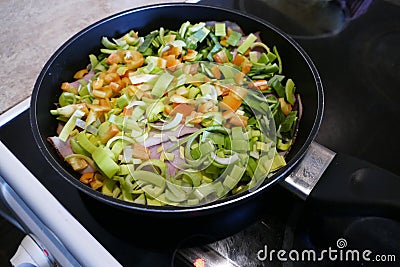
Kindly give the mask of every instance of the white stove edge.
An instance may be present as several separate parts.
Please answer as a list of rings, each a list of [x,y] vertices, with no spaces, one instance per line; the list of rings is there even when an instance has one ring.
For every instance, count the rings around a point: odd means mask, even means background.
[[[0,185],[2,197],[20,220],[25,220],[21,223],[26,227],[29,232],[52,257],[62,266],[76,266],[77,263],[82,266],[122,266],[55,198],[13,154],[0,140]],[[0,127],[4,125],[29,108],[30,97],[1,115],[0,116]]]

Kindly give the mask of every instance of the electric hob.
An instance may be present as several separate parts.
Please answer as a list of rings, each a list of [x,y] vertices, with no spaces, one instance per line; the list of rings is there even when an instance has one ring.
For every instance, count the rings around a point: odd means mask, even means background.
[[[316,141],[335,151],[360,158],[400,176],[399,156],[400,152],[400,139],[396,136],[400,128],[400,105],[396,104],[400,96],[400,10],[400,3],[395,1],[258,1],[200,1],[200,3],[237,9],[264,18],[291,35],[306,51],[315,63],[323,83],[325,95],[325,109],[323,121]],[[304,202],[282,188],[276,188],[274,201],[266,204],[274,208],[260,212],[259,220],[248,226],[238,233],[227,237],[204,236],[199,245],[192,246],[189,239],[171,247],[149,247],[142,242],[146,235],[132,225],[130,236],[125,234],[127,230],[115,224],[115,217],[105,215],[88,199],[62,179],[58,175],[41,155],[30,132],[29,113],[28,108],[0,128],[0,139],[6,146],[83,226],[112,255],[124,266],[349,266],[366,265],[365,261],[313,260],[280,260],[275,256],[273,260],[266,257],[267,251],[313,250],[319,253],[331,247],[337,250],[346,247],[361,250],[368,249],[387,258],[386,266],[400,260],[399,242],[400,238],[400,223],[392,218],[366,217],[337,214],[328,210],[324,211],[314,210],[308,202]],[[302,6],[297,3],[304,2]]]

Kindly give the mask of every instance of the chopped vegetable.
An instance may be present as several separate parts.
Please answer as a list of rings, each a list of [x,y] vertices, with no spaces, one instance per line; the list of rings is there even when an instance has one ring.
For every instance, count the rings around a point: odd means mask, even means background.
[[[147,205],[201,205],[220,198],[245,191],[259,184],[285,165],[285,158],[278,152],[289,151],[295,140],[295,134],[299,119],[297,109],[300,104],[296,97],[297,89],[293,80],[282,75],[282,61],[275,46],[270,47],[259,39],[257,32],[246,35],[236,24],[226,22],[200,23],[193,24],[188,21],[175,30],[162,27],[141,37],[133,29],[119,38],[104,37],[100,40],[103,47],[98,55],[90,54],[88,67],[77,71],[72,82],[62,82],[58,106],[49,112],[60,120],[59,145],[68,148],[70,152],[62,154],[74,170],[81,173],[80,181],[103,194],[126,201]]]
[[[251,33],[243,42],[238,48],[238,52],[242,54],[246,54],[245,53],[253,44],[257,39],[257,37],[253,34]]]

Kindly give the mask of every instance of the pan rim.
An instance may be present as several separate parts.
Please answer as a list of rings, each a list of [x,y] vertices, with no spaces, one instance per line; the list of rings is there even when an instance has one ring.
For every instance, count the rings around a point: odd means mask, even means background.
[[[277,183],[287,177],[294,167],[299,163],[317,134],[322,121],[324,106],[324,96],[322,83],[316,67],[309,56],[297,42],[277,27],[269,22],[258,17],[235,10],[231,9],[200,4],[176,3],[164,3],[144,6],[130,9],[114,14],[93,23],[75,34],[60,46],[51,56],[42,69],[35,83],[31,98],[30,109],[30,119],[31,127],[37,145],[42,154],[50,165],[66,180],[82,192],[102,202],[116,207],[133,211],[143,212],[173,214],[204,212],[208,212],[214,210],[241,203],[252,198],[265,191],[269,187]],[[56,58],[72,43],[87,32],[109,21],[138,12],[162,8],[201,8],[218,10],[253,20],[269,28],[275,32],[292,46],[300,55],[307,64],[312,75],[317,89],[317,100],[316,113],[313,124],[307,138],[298,151],[287,163],[287,165],[279,170],[271,177],[264,181],[262,185],[253,190],[247,190],[239,194],[201,205],[184,207],[170,206],[149,206],[141,204],[132,203],[107,196],[83,184],[73,176],[62,166],[54,159],[41,136],[39,127],[37,114],[38,110],[36,105],[38,96],[39,89],[48,70]]]

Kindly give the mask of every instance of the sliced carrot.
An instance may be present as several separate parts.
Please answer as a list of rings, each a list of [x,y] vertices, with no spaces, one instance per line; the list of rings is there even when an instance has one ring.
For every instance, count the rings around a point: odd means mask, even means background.
[[[92,83],[92,89],[99,89],[103,86],[104,82],[104,80],[103,79],[99,77],[100,78],[95,79]]]
[[[245,74],[247,74],[250,70],[252,66],[252,63],[249,61],[244,61],[246,62],[242,62],[241,67],[242,67],[241,72]]]
[[[250,87],[253,87],[261,91],[268,90],[269,87],[268,84],[267,80],[257,80],[249,84]]]
[[[212,66],[211,71],[213,75],[216,79],[220,79],[221,77],[221,73],[217,65],[213,65],[213,68]]]
[[[61,89],[66,92],[75,93],[73,94],[78,94],[78,87],[74,86],[67,82],[63,82],[61,86]]]
[[[114,64],[110,65],[107,71],[107,73],[116,73],[118,68],[119,68],[119,65],[116,63],[112,63]]]
[[[279,100],[281,108],[281,111],[287,116],[292,110],[292,105],[288,103],[283,99],[285,98],[281,98],[277,99]]]
[[[83,69],[78,71],[74,74],[73,78],[78,79],[82,79],[84,75],[88,73],[88,70],[87,69]]]
[[[134,143],[133,146],[133,152],[132,157],[144,160],[148,160],[149,158],[149,150],[144,146],[138,143]]]
[[[99,105],[105,107],[112,109],[111,108],[111,104],[108,98],[106,99],[99,99]]]
[[[120,132],[118,126],[114,125],[116,124],[111,124],[110,128],[108,132],[108,133],[111,137],[110,138],[114,137],[116,135]]]
[[[164,105],[164,111],[163,109],[164,114],[169,115],[173,110],[172,106],[168,105]]]
[[[106,144],[109,139],[110,139],[119,133],[119,129],[118,126],[115,125],[110,123],[110,125],[108,129],[104,132],[100,133],[100,129],[99,132],[98,136],[100,140],[100,141],[102,144]]]
[[[179,64],[179,60],[176,59],[175,55],[171,55],[173,54],[169,55],[165,57],[163,57],[166,61],[166,66],[167,68],[175,66]]]
[[[221,102],[222,105],[221,106],[222,109],[226,110],[227,108],[228,107],[234,111],[235,111],[239,108],[242,103],[242,101],[238,96],[231,92],[228,95],[224,96]]]
[[[228,63],[229,61],[229,60],[224,49],[221,50],[217,53],[213,55],[213,59],[218,63]]]
[[[104,177],[99,173],[95,173],[95,174],[92,181],[90,182],[90,186],[95,190],[96,190],[102,187],[104,183]]]
[[[183,56],[183,60],[188,61],[193,61],[196,57],[198,53],[198,52],[194,50],[188,49],[187,53]]]
[[[227,110],[222,113],[222,115],[223,119],[227,120],[231,118],[231,117],[235,115],[235,113],[230,109]]]
[[[121,56],[116,53],[113,53],[111,54],[107,57],[106,62],[107,64],[111,65],[115,63],[117,63],[117,64],[122,62],[122,60]]]
[[[143,65],[145,61],[143,55],[140,53],[136,51],[131,51],[133,60],[126,60],[127,62],[127,66],[129,69],[133,69],[133,70],[138,68],[142,66]]]
[[[120,76],[115,72],[111,72],[113,73],[107,73],[104,77],[104,81],[107,85],[108,84],[112,82],[116,82],[120,81]]]
[[[127,108],[126,105],[123,110],[123,116],[131,116],[133,112],[133,107],[131,107]]]
[[[83,174],[82,174],[80,178],[80,181],[85,184],[89,184],[94,178],[95,174],[95,172],[88,172]]]
[[[239,54],[236,54],[232,62],[234,64],[238,66],[242,66],[240,65],[247,59],[244,56],[238,53]]]
[[[175,115],[176,113],[180,113],[185,117],[189,116],[194,110],[194,107],[191,105],[186,104],[182,103],[181,104],[177,103],[177,104],[174,108],[170,113],[170,115]]]
[[[243,79],[245,75],[243,72],[236,72],[234,75],[234,80],[236,84],[241,84],[243,83]]]
[[[111,82],[109,85],[109,86],[113,92],[118,92],[123,89],[121,85],[119,83],[115,82]]]
[[[237,126],[241,126],[245,127],[247,126],[248,118],[248,117],[237,114],[233,114],[235,115],[233,116],[229,119],[229,123],[231,123],[233,125]]]

